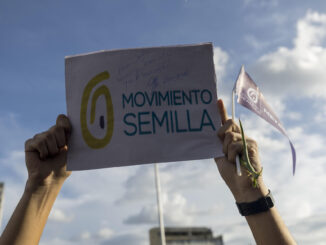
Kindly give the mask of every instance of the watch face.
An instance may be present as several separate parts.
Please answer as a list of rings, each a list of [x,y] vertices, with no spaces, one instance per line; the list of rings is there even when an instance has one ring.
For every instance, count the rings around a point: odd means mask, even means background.
[[[270,196],[266,196],[265,199],[268,206],[270,208],[274,206],[274,201],[272,197]]]
[[[267,196],[270,197],[272,202],[274,203],[275,201],[271,192],[270,193],[270,189],[269,192]]]

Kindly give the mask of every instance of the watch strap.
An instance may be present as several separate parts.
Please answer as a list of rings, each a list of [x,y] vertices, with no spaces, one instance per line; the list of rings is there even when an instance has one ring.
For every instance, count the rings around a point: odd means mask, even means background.
[[[255,201],[247,203],[248,202],[240,203],[236,203],[237,206],[241,215],[243,216],[247,216],[256,214],[267,211],[274,206],[274,201],[270,191],[270,189],[268,193],[266,196],[262,197]]]

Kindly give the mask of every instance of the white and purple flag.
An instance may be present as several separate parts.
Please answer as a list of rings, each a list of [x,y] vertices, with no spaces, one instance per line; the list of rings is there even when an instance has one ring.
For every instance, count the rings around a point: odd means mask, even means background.
[[[289,141],[292,153],[293,169],[293,174],[295,173],[296,165],[296,154],[295,149],[279,119],[268,104],[267,104],[265,99],[258,87],[254,82],[245,70],[243,65],[242,67],[234,87],[234,90],[237,96],[237,102],[255,113],[268,122],[280,131],[283,135],[287,137]]]

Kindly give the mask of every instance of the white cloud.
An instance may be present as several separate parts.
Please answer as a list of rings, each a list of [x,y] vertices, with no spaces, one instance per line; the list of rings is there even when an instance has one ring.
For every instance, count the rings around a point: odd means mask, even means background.
[[[148,245],[148,237],[147,233],[143,234],[139,233],[137,234],[123,234],[113,237],[112,238],[102,242],[101,245],[118,245],[116,244],[123,245]]]
[[[78,241],[83,241],[87,240],[89,242],[95,242],[95,240],[98,244],[98,242],[106,240],[112,238],[114,234],[114,231],[109,228],[105,227],[104,227],[102,228],[101,228],[97,231],[93,233],[86,231],[82,232],[80,235],[73,239],[73,240]]]
[[[298,219],[296,223],[290,226],[289,228],[296,238],[298,242],[298,244],[306,244],[323,245],[325,244],[326,224],[326,213],[322,213],[324,214],[312,216],[302,219]]]
[[[296,121],[302,119],[302,114],[298,112],[290,111],[288,111],[285,116],[287,118],[291,120]]]
[[[90,232],[86,232],[88,231],[81,233],[80,237],[82,241],[83,240],[88,240],[92,237],[91,236]]]
[[[69,242],[75,245],[76,244],[102,244],[102,242],[105,242],[115,237],[115,232],[111,229],[107,227],[103,227],[93,232],[86,230],[85,230],[81,232],[77,235],[72,237],[69,239],[67,239],[67,242]],[[46,242],[49,242],[51,245],[51,240],[50,240]],[[53,239],[56,240],[57,238]]]
[[[193,208],[181,194],[175,193],[169,196],[166,192],[161,194],[163,208],[164,218],[165,224],[169,226],[174,225],[188,225],[191,223],[193,216],[189,215],[192,211]],[[127,224],[149,224],[154,225],[158,223],[158,218],[157,203],[151,203],[141,208],[140,212],[138,214],[129,216],[124,222]]]
[[[326,98],[326,84],[325,80],[326,74],[326,22],[326,14],[322,14],[317,12],[308,11],[305,17],[301,19],[297,22],[297,34],[293,41],[293,48],[279,47],[277,51],[264,55],[249,69],[251,74],[255,74],[253,78],[262,86],[264,93],[272,93],[274,97],[290,95],[308,97],[317,97]]]
[[[191,204],[187,202],[186,198],[181,195],[182,194],[175,193],[170,196],[169,197],[166,193],[162,195],[163,203],[163,207],[166,213],[165,214],[165,220],[167,225],[187,225],[191,224],[193,217],[189,215],[189,214],[188,210],[192,210],[193,208]]]
[[[326,120],[326,105],[323,104],[319,102],[317,106],[316,104],[317,110],[318,108],[316,115],[314,116],[314,120],[317,124],[321,125],[325,124]]]
[[[154,169],[153,165],[145,165],[137,167],[137,168],[135,173],[130,175],[124,184],[125,188],[125,192],[122,197],[115,201],[117,205],[124,204],[129,204],[130,202],[134,202],[148,200],[155,198],[155,193],[154,184],[155,186],[154,177]]]
[[[76,245],[76,243],[72,241],[63,239],[61,238],[57,238],[59,237],[52,239],[44,239],[44,236],[42,236],[42,238],[39,244],[42,245]],[[83,245],[82,243],[81,245]]]
[[[214,47],[214,54],[213,58],[215,67],[215,70],[217,78],[217,82],[220,83],[223,79],[225,75],[227,66],[229,59],[229,55],[219,47]]]
[[[20,182],[26,180],[27,180],[27,171],[25,163],[25,153],[24,151],[12,150],[4,158],[0,159],[0,161],[2,164],[2,166],[4,166],[18,177]]]
[[[253,7],[251,6],[267,7],[276,7],[278,4],[278,0],[243,0],[244,4],[247,8],[249,6]]]
[[[230,67],[229,57],[228,53],[221,48],[216,46],[213,51],[214,51],[214,55],[213,58],[215,71],[216,75],[217,89],[218,97],[223,99],[223,100],[226,105],[230,104],[230,94],[231,94],[230,90],[232,89],[233,85],[230,87],[228,83],[225,83],[224,79],[226,79],[226,75],[228,70]]]
[[[103,239],[107,239],[111,238],[114,234],[113,230],[112,230],[108,228],[101,228],[97,234],[99,238]]]
[[[24,143],[28,138],[32,136],[30,131],[29,130],[25,128],[19,123],[21,119],[20,116],[14,113],[8,113],[1,116],[0,117],[0,132],[2,140],[0,142],[0,153],[5,153],[14,149],[18,150],[19,151],[23,151],[24,149]]]
[[[70,223],[73,219],[73,215],[68,215],[62,210],[57,208],[53,208],[49,216],[49,221],[52,221],[66,223]]]
[[[106,245],[130,245],[128,244],[137,245],[148,245],[148,235],[140,233],[128,233],[122,232],[117,234],[109,228],[105,227],[95,232],[84,231],[77,235],[69,239],[61,239],[55,238],[53,239],[49,239],[43,243],[42,242],[39,244],[62,245],[87,245],[91,244]]]
[[[269,44],[269,42],[264,41],[260,40],[256,37],[255,36],[250,34],[246,34],[244,37],[245,42],[249,43],[247,44],[249,45],[255,50],[260,50],[268,46]]]
[[[223,235],[223,239],[226,245],[236,245],[251,244],[255,244],[254,240],[248,225],[247,224],[245,220],[241,217],[235,222],[230,222],[226,219],[224,219],[224,223],[217,227],[217,231],[218,229]]]
[[[132,225],[149,224],[153,224],[151,225],[157,224],[158,219],[157,210],[157,209],[154,203],[152,205],[148,205],[141,208],[141,209],[138,214],[131,215],[124,220],[125,225],[126,224]]]

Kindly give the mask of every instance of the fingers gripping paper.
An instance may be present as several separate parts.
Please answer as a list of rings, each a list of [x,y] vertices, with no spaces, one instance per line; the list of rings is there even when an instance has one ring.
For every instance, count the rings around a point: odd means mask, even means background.
[[[222,155],[220,143],[215,133],[220,126],[220,119],[218,115],[216,103],[217,99],[212,47],[211,43],[196,45],[104,51],[82,55],[70,56],[65,58],[66,78],[66,95],[68,116],[72,125],[72,133],[69,144],[68,163],[68,170],[81,170],[151,163],[190,160],[216,157]]]

